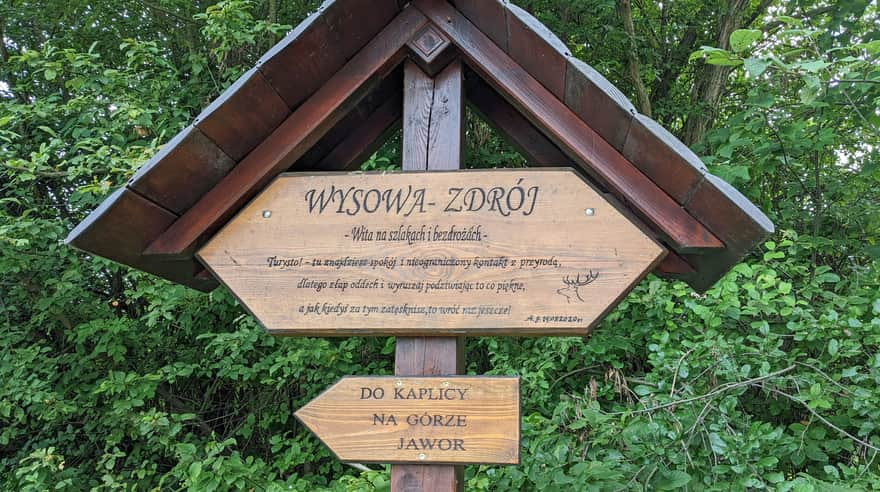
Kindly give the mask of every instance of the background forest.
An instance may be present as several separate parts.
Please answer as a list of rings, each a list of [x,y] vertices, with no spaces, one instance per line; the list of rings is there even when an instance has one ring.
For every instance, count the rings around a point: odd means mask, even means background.
[[[649,277],[607,319],[592,338],[469,339],[467,357],[469,373],[523,376],[523,464],[518,467],[467,467],[467,490],[880,490],[880,42],[880,12],[876,1],[754,0],[514,0],[554,30],[569,47],[627,93],[636,104],[695,148],[712,170],[744,192],[778,224],[776,235],[703,296],[681,283]],[[388,490],[388,469],[363,470],[339,463],[291,414],[342,375],[390,374],[394,339],[276,339],[265,334],[223,289],[205,295],[64,247],[66,233],[320,2],[297,0],[1,0],[0,15],[0,490]],[[522,164],[522,159],[477,118],[468,119],[470,167]],[[393,139],[366,166],[394,167],[400,156]]]

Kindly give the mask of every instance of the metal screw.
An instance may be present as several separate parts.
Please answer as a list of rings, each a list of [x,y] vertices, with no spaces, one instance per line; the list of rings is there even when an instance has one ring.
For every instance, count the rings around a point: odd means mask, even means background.
[[[595,215],[595,209],[591,208],[587,208],[585,211],[586,216],[587,216],[591,217]]]
[[[444,388],[448,388],[450,386],[450,382],[448,381],[444,381],[442,384],[442,385]]]
[[[398,387],[402,387],[403,385],[403,384],[402,380],[397,380],[395,384]]]
[[[271,217],[272,213],[270,210],[266,210],[262,212],[262,217],[266,219],[267,219]]]
[[[424,461],[422,460],[426,460],[427,456],[425,455],[427,454],[421,453],[418,455],[418,459]]]

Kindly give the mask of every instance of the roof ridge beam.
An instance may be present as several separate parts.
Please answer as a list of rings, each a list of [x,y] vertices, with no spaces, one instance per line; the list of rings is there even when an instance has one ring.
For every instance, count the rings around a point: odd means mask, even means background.
[[[272,179],[295,163],[303,154],[343,117],[346,111],[362,97],[365,89],[387,74],[403,60],[407,52],[407,43],[427,22],[427,18],[415,8],[407,7],[323,86],[294,112],[264,141],[227,174],[224,178],[147,247],[143,254],[174,257],[191,255],[202,240],[218,229],[243,205]]]

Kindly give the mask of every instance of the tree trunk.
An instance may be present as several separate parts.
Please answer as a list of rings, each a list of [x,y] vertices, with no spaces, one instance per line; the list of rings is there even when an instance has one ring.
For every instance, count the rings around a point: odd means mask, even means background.
[[[688,145],[692,145],[702,140],[705,134],[712,124],[717,114],[718,104],[726,86],[726,82],[732,70],[730,67],[705,64],[697,69],[691,97],[693,111],[686,119],[682,134],[683,141]],[[746,10],[749,5],[749,0],[728,0],[725,7],[726,11],[720,13],[717,27],[716,46],[723,49],[729,49],[730,35],[744,24]],[[748,20],[755,18],[754,14]]]
[[[617,9],[623,23],[624,29],[627,34],[629,40],[627,48],[627,68],[628,74],[636,92],[639,111],[649,117],[652,115],[652,108],[650,99],[648,92],[640,74],[641,65],[638,55],[638,47],[636,42],[635,31],[630,0],[617,0]]]

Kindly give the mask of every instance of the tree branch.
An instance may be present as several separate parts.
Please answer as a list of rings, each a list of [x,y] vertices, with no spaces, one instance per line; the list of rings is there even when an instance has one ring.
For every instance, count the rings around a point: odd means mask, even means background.
[[[192,19],[187,19],[186,17],[164,8],[145,1],[141,1],[142,5],[146,8],[165,15],[186,24],[192,24],[197,25],[199,24]]]
[[[804,14],[798,18],[802,20],[809,19],[831,12],[838,7],[835,3],[830,5],[816,8],[803,13]],[[785,24],[784,22],[778,20],[770,22],[764,26],[763,31],[770,31]],[[760,15],[757,11],[755,15]]]

